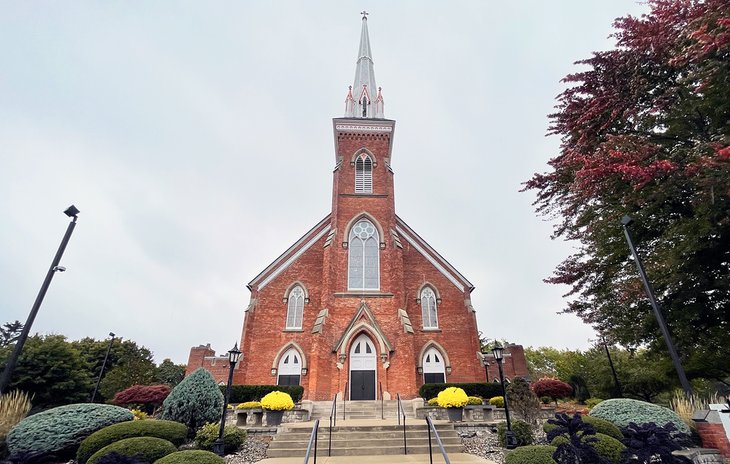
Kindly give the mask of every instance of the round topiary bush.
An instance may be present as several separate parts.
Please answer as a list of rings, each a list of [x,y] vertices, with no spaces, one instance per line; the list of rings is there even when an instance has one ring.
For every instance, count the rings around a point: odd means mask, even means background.
[[[126,409],[117,406],[100,404],[80,403],[53,408],[26,418],[11,429],[7,436],[7,446],[11,457],[33,452],[38,457],[52,454],[60,458],[71,457],[82,440],[96,431],[109,425],[127,421],[132,421],[134,417],[132,413]]]
[[[140,405],[149,415],[163,403],[164,399],[171,393],[171,386],[162,384],[163,385],[134,385],[122,391],[115,393],[112,403],[119,406]]]
[[[511,420],[511,428],[518,441],[518,446],[525,446],[530,445],[534,442],[534,438],[531,426],[525,422],[520,420]],[[498,438],[498,442],[502,447],[506,447],[506,440],[505,436],[506,432],[506,422],[502,422],[497,425]]]
[[[525,446],[516,448],[505,455],[505,464],[556,464],[556,461],[552,457],[556,450],[556,446],[542,445],[534,445],[532,446]]]
[[[598,454],[600,456],[605,458],[613,464],[618,464],[621,460],[621,453],[626,447],[618,440],[610,436],[601,433],[597,433],[594,435],[587,435],[586,438],[593,437],[597,440],[591,442],[590,445]],[[565,435],[561,435],[554,438],[550,444],[557,447],[561,444],[568,443],[570,439]]]
[[[294,403],[290,395],[287,393],[279,391],[272,391],[264,396],[261,400],[261,406],[263,409],[275,411],[282,411],[294,409]]]
[[[468,397],[463,389],[456,387],[448,387],[440,392],[437,397],[437,402],[440,407],[445,408],[460,408],[466,405],[468,401]]]
[[[186,450],[172,453],[158,460],[153,464],[224,464],[226,460],[209,451],[199,450]]]
[[[144,420],[127,422],[111,425],[95,432],[82,441],[76,455],[77,462],[80,464],[85,464],[90,457],[99,450],[113,443],[127,438],[140,437],[154,437],[163,439],[172,442],[175,446],[179,446],[184,442],[187,435],[187,427],[180,423],[172,421],[160,420]]]
[[[210,423],[203,426],[196,435],[195,440],[197,446],[202,449],[207,450],[212,450],[213,443],[219,436],[220,425],[217,423]],[[246,432],[234,426],[224,426],[224,453],[230,453],[234,452],[244,443],[246,436]]]
[[[104,456],[114,453],[126,456],[135,456],[139,455],[140,460],[152,463],[161,458],[169,454],[176,452],[177,448],[170,442],[161,438],[149,437],[135,437],[121,440],[106,446],[95,453],[88,459],[87,464],[94,464]]]
[[[489,404],[494,406],[498,408],[504,408],[504,397],[502,396],[497,396],[490,398],[489,403]]]
[[[622,440],[624,437],[620,429],[609,421],[595,417],[586,415],[581,417],[582,421],[593,426],[597,433],[601,433],[612,437],[618,440]],[[557,427],[557,425],[545,422],[542,429],[547,433]]]
[[[208,422],[214,422],[220,419],[223,412],[223,395],[209,371],[199,368],[182,380],[171,392],[163,402],[163,408],[162,419],[175,421],[185,424],[188,428],[188,436],[193,436],[196,429]]]
[[[679,431],[686,434],[690,433],[689,428],[675,412],[670,409],[650,403],[642,401],[630,399],[610,399],[602,402],[595,406],[590,412],[590,416],[600,418],[608,421],[620,428],[624,428],[631,422],[641,425],[653,422],[660,426],[666,425],[668,423],[673,423]]]

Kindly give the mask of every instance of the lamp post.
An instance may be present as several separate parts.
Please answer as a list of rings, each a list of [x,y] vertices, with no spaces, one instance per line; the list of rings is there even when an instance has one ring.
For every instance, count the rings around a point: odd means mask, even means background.
[[[655,297],[653,289],[648,279],[642,262],[635,248],[628,226],[634,222],[632,218],[627,215],[621,219],[622,226],[631,252],[637,265],[638,271],[642,280],[648,297],[654,311],[655,317],[659,325],[672,360],[681,384],[686,396],[692,395],[692,389],[686,376],[679,357],[673,343],[667,326]]]
[[[619,397],[622,397],[622,388],[617,375],[610,353],[605,337],[602,336],[602,342],[604,346],[612,373],[615,385],[616,391]]]
[[[513,449],[517,447],[517,440],[511,428],[508,399],[506,391],[502,366],[503,358],[503,347],[496,343],[492,351],[492,352],[498,365],[499,372],[504,401],[505,413],[507,426],[507,430],[505,433],[505,443],[507,449]]]
[[[228,351],[229,369],[229,373],[224,400],[223,410],[221,420],[219,432],[219,436],[213,444],[213,452],[220,456],[224,456],[224,431],[226,415],[234,369],[236,365],[242,357],[242,353],[238,348],[236,343],[232,349]]]
[[[482,362],[484,366],[485,370],[486,383],[489,383],[489,374],[488,369],[490,365],[488,361],[486,353],[482,353]]]
[[[27,320],[13,350],[0,379],[0,395],[4,392],[9,384],[18,360],[28,336],[36,316],[53,277],[56,272],[64,272],[66,269],[62,266],[58,266],[76,224],[79,211],[73,204],[63,212],[73,220],[68,225],[67,229],[59,247],[43,282],[40,290],[33,305]]]
[[[105,367],[115,338],[115,334],[111,332],[109,334],[111,337],[100,372],[94,389],[89,402],[93,403],[95,399]]]

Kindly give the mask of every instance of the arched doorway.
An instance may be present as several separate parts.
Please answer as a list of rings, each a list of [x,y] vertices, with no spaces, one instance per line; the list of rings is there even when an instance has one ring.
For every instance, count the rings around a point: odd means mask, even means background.
[[[445,383],[445,365],[443,357],[439,351],[434,348],[429,348],[424,355],[422,363],[423,369],[424,383]]]
[[[375,391],[376,379],[377,356],[375,350],[375,346],[371,339],[366,334],[360,334],[351,345],[350,354],[350,400],[372,400],[376,399]]]
[[[281,356],[277,370],[278,374],[278,378],[277,385],[285,386],[292,385],[299,385],[300,381],[302,363],[299,353],[293,348],[288,350]]]

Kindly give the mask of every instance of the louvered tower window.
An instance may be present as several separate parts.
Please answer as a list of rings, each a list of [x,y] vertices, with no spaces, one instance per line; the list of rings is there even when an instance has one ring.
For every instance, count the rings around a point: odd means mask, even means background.
[[[370,221],[363,219],[355,224],[350,231],[349,242],[348,288],[359,290],[375,290],[379,289],[379,237],[377,229]]]
[[[372,193],[372,174],[373,164],[371,159],[367,154],[363,153],[357,157],[355,165],[356,176],[355,179],[355,193]]]
[[[422,291],[420,297],[422,309],[423,325],[424,328],[438,328],[437,305],[436,297],[434,291],[429,287],[425,287]]]
[[[305,296],[303,289],[299,286],[295,286],[290,292],[288,296],[288,306],[286,324],[286,329],[302,329],[303,309]]]

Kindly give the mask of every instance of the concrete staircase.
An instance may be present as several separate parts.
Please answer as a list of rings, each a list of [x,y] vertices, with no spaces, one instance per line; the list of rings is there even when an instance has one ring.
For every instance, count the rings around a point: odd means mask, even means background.
[[[387,419],[397,419],[397,400],[388,400],[381,402],[379,399],[374,401],[357,401],[337,402],[337,421],[345,420],[374,419],[381,419],[381,417]],[[313,409],[310,416],[310,420],[320,419],[322,425],[329,422],[329,418],[332,410],[332,401],[315,401],[313,404]],[[419,407],[422,405],[422,400],[402,400],[401,402],[407,419],[415,419],[415,401]]]
[[[331,456],[404,455],[403,426],[396,425],[393,420],[352,420],[343,422],[332,429],[332,439]],[[267,458],[290,457],[304,457],[311,433],[312,422],[306,427],[301,425],[291,426],[285,424],[270,443],[267,453]],[[407,421],[406,430],[406,437],[408,454],[429,454],[427,424],[422,420],[417,421]],[[443,422],[434,425],[448,454],[463,452],[461,440],[451,424]],[[317,455],[322,458],[328,454],[329,428],[327,421],[321,420],[318,436]],[[432,432],[433,455],[441,455]]]

